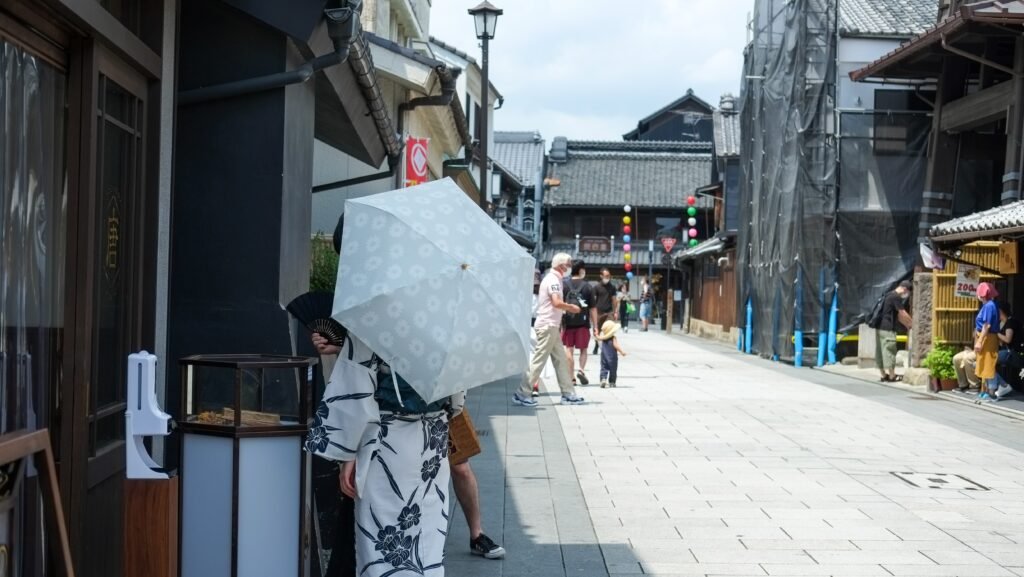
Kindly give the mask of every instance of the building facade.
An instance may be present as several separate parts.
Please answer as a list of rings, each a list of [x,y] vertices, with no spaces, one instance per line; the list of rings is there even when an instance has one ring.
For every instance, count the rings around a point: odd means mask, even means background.
[[[543,251],[538,259],[544,267],[557,252],[566,252],[585,260],[592,273],[606,266],[618,280],[625,277],[627,261],[636,277],[654,277],[661,297],[666,295],[666,288],[682,290],[684,284],[679,271],[671,275],[672,263],[662,245],[662,239],[672,239],[681,246],[685,241],[687,192],[709,185],[712,178],[712,143],[641,141],[575,141],[556,136],[548,156],[547,180],[550,187],[544,194],[543,219]],[[623,239],[623,216],[631,218],[630,261],[626,260]],[[706,215],[713,209],[713,200],[700,196],[696,206]],[[640,283],[632,281],[630,289],[637,295]],[[627,205],[630,213],[623,213]]]
[[[743,347],[764,356],[802,363],[833,361],[836,340],[843,327],[854,327],[881,294],[912,273],[918,254],[917,235],[922,212],[929,96],[897,82],[855,86],[844,73],[886,53],[931,25],[938,10],[937,0],[890,3],[861,0],[758,0],[751,26],[753,38],[746,51],[741,111],[744,193],[738,239],[738,313],[752,337]],[[745,319],[748,306],[752,311],[749,324]],[[817,348],[805,358],[804,349]]]

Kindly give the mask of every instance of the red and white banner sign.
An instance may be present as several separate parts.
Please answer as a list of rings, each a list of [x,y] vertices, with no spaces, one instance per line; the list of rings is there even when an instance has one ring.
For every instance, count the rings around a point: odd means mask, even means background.
[[[670,237],[665,237],[661,239],[662,245],[667,253],[671,252],[677,242],[677,239]]]
[[[429,138],[421,138],[421,139],[409,137],[407,141],[406,156],[406,171],[405,186],[409,187],[425,183],[428,179],[428,148]]]

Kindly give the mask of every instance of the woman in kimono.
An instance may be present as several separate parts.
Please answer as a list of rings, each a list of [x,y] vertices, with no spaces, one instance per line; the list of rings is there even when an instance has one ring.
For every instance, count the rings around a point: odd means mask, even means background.
[[[362,577],[385,577],[411,575],[443,576],[444,547],[448,529],[449,509],[448,419],[462,411],[466,395],[462,394],[428,404],[360,340],[349,333],[340,347],[332,345],[319,334],[313,334],[313,342],[324,361],[324,374],[330,377],[306,441],[306,450],[323,458],[341,463],[339,481],[343,493],[355,501],[356,574]],[[335,232],[335,248],[339,253],[344,223],[342,216]]]
[[[320,335],[314,335],[314,343],[321,355],[338,355],[306,444],[307,451],[341,463],[340,482],[342,492],[355,500],[356,540],[356,574],[368,577],[385,577],[417,574],[444,577],[443,558],[449,515],[448,419],[462,410],[464,394],[428,404],[401,378],[396,379],[387,366],[359,340],[349,335],[341,348],[329,345]]]

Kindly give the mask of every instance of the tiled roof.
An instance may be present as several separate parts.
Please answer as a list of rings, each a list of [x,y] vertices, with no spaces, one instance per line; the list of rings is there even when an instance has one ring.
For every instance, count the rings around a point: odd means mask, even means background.
[[[430,42],[460,57],[470,63],[477,64],[475,58],[471,56],[464,51],[431,35],[429,38]]]
[[[881,36],[910,37],[921,33],[936,24],[938,13],[938,0],[840,0],[839,6],[840,14],[840,32],[852,36]]]
[[[609,253],[575,252],[572,247],[545,246],[539,258],[539,262],[550,263],[555,254],[565,252],[575,257],[583,259],[588,267],[601,266],[617,266],[621,267],[624,263],[624,250],[615,250]],[[661,266],[664,252],[660,244],[656,243],[656,249],[653,254],[654,262],[651,264],[651,253],[647,250],[633,250],[631,263],[637,268],[646,267],[650,264]]]
[[[620,207],[627,204],[641,208],[680,208],[685,206],[685,198],[699,188],[710,184],[712,173],[712,157],[710,153],[691,153],[677,143],[625,142],[584,143],[569,141],[567,162],[549,165],[548,176],[560,180],[560,185],[545,193],[545,205],[550,206],[591,207]],[[698,197],[697,208],[712,208],[712,201],[704,197]]]
[[[569,150],[598,152],[602,151],[621,152],[625,151],[632,152],[669,152],[676,153],[681,152],[704,153],[711,152],[713,143],[709,142],[681,141],[592,141],[572,140],[568,142]]]
[[[723,113],[717,110],[714,114],[714,124],[715,152],[720,157],[736,157],[740,156],[741,135],[740,122],[740,115],[733,113]]]
[[[933,239],[938,241],[973,240],[988,237],[1024,232],[1024,201],[1019,201],[1014,203],[993,208],[988,210],[952,220],[933,226],[929,235]]]
[[[534,185],[537,175],[543,164],[546,144],[538,132],[495,132],[494,134],[494,150],[490,153],[493,159],[513,174],[524,186],[529,187]]]

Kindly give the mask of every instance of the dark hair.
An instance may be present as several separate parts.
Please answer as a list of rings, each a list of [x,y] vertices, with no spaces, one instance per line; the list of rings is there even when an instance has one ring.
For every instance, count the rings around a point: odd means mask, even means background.
[[[611,275],[611,271],[608,268],[604,267],[606,268],[601,268],[600,271],[601,274],[607,273],[607,274]]]
[[[1000,311],[1004,313],[1008,317],[1012,317],[1012,307],[1008,302],[1004,301],[998,301],[998,307]]]
[[[581,270],[585,270],[585,261],[582,259],[574,259],[571,264],[571,273],[573,276],[578,275]]]
[[[335,229],[333,235],[333,245],[336,253],[340,255],[344,226],[344,213],[342,213],[339,218]]]

